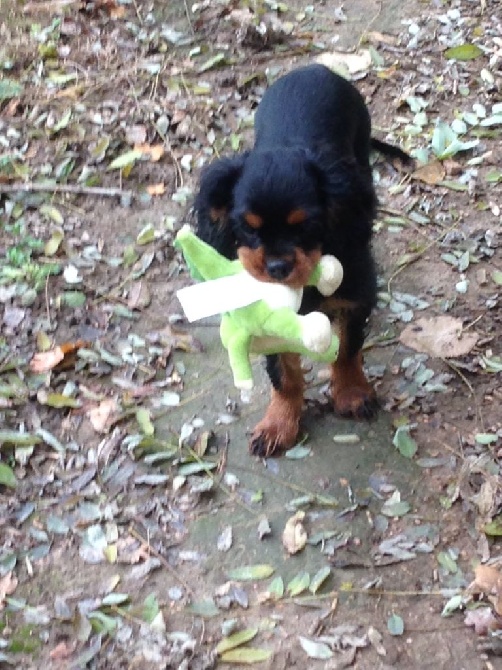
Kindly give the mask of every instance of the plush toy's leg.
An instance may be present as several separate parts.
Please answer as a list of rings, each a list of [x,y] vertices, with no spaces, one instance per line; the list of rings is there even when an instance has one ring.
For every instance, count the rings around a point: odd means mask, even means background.
[[[223,346],[228,350],[229,361],[233,373],[234,381],[234,385],[241,390],[251,390],[253,386],[252,371],[249,357],[250,353],[251,336],[246,331],[236,329],[235,324],[227,313],[222,316],[220,327],[220,335]]]
[[[375,392],[367,380],[363,368],[362,346],[364,341],[364,333],[370,309],[355,308],[344,311],[339,317],[340,339],[340,345],[338,357],[332,366],[332,386],[331,391],[335,410],[342,416],[352,416],[358,418],[370,418],[375,414],[378,405]]]
[[[303,403],[304,379],[299,355],[289,353],[277,355],[267,356],[267,370],[273,386],[271,401],[263,419],[254,429],[249,447],[252,454],[262,457],[268,457],[275,453],[293,447],[297,439]]]

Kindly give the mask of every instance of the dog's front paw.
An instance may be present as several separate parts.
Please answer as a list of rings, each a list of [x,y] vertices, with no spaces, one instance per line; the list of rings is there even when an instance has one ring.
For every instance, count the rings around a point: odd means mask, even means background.
[[[299,428],[299,421],[283,422],[275,422],[266,416],[254,429],[249,445],[249,450],[252,455],[262,458],[266,458],[280,453],[294,446],[297,439]]]
[[[368,384],[358,386],[350,386],[338,387],[335,385],[332,390],[332,395],[334,407],[337,414],[344,417],[360,419],[370,419],[374,417],[378,410],[378,401],[374,389]]]

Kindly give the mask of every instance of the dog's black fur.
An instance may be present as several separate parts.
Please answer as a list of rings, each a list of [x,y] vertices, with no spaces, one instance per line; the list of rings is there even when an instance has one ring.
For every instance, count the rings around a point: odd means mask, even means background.
[[[246,269],[259,279],[295,284],[302,283],[308,270],[322,254],[332,254],[340,260],[344,270],[343,282],[331,300],[325,300],[316,289],[305,289],[301,313],[320,309],[332,317],[342,315],[340,356],[333,370],[334,406],[341,414],[368,417],[375,412],[375,395],[363,376],[361,352],[367,320],[376,301],[376,275],[371,249],[372,228],[377,204],[369,158],[372,148],[404,162],[410,161],[408,155],[398,148],[372,138],[370,117],[362,96],[351,83],[320,65],[311,65],[293,71],[275,82],[266,92],[255,114],[255,144],[251,151],[213,162],[203,174],[195,204],[199,236],[229,258],[240,256]],[[267,454],[290,445],[296,438],[294,426],[290,426],[286,434],[273,424],[284,421],[294,395],[294,422],[298,433],[298,396],[304,390],[297,373],[299,363],[282,356],[268,358],[267,366],[276,394],[265,420],[257,427],[250,446],[254,453]]]

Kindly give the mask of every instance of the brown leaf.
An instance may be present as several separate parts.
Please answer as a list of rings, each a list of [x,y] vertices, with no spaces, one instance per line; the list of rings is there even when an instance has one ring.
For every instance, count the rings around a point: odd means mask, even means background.
[[[165,150],[163,144],[151,145],[146,143],[141,144],[134,144],[134,150],[140,151],[144,154],[150,156],[151,161],[155,162],[159,161],[164,154]]]
[[[475,631],[479,635],[486,635],[490,632],[499,629],[501,626],[495,617],[491,608],[489,607],[483,607],[476,609],[467,611],[464,621],[466,626],[473,626]]]
[[[444,358],[463,356],[469,353],[475,345],[478,339],[478,334],[473,332],[466,333],[462,331],[462,321],[449,316],[441,316],[429,318],[422,318],[407,326],[402,332],[399,338],[402,344],[418,352],[425,353],[433,357]]]
[[[0,579],[0,612],[4,606],[5,597],[13,593],[17,587],[18,581],[12,571],[9,571],[5,576]]]
[[[146,192],[152,196],[163,195],[165,192],[166,188],[164,183],[156,183],[158,184],[154,184],[146,186]]]
[[[159,337],[160,343],[164,346],[190,353],[199,353],[203,351],[203,344],[190,333],[179,329],[172,325],[168,325],[159,332]]]
[[[87,346],[88,343],[82,340],[65,343],[48,351],[36,353],[30,362],[30,369],[37,374],[49,371],[53,369],[57,366],[62,369],[73,367],[76,357],[76,352],[81,348]]]
[[[444,179],[445,175],[445,169],[440,161],[433,161],[431,162],[419,167],[410,175],[415,179],[429,185],[436,185]]]
[[[370,51],[366,49],[361,49],[354,53],[350,53],[338,51],[326,52],[316,58],[317,62],[335,71],[346,70],[351,74],[368,70],[372,63],[372,59]]]
[[[303,521],[306,513],[300,510],[290,517],[286,523],[282,538],[282,542],[289,554],[294,554],[300,551],[305,547],[307,540],[307,534],[303,525]]]
[[[132,310],[134,309],[141,310],[149,305],[151,301],[151,297],[147,282],[145,280],[141,280],[132,284],[128,298],[127,306]]]
[[[483,565],[478,565],[475,570],[475,579],[469,586],[470,593],[482,593],[487,596],[494,606],[495,610],[498,615],[502,615],[502,575],[498,569],[493,566]]]
[[[100,403],[99,405],[88,410],[87,414],[92,426],[96,432],[103,433],[107,433],[110,426],[112,417],[118,412],[118,404],[116,398],[107,398]]]
[[[72,655],[75,650],[77,643],[76,639],[75,641],[69,642],[61,642],[55,647],[50,651],[49,655],[51,659],[56,660],[60,660],[68,658]]]

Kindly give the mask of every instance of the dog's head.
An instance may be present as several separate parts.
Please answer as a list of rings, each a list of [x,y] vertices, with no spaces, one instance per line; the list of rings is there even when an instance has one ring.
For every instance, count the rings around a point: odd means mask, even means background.
[[[246,270],[260,281],[285,283],[293,287],[305,286],[320,257],[327,237],[336,238],[333,227],[340,226],[340,232],[346,223],[348,202],[357,201],[350,206],[356,209],[361,187],[355,166],[348,162],[329,166],[305,148],[279,148],[275,150],[256,150],[211,164],[203,175],[196,204],[199,215],[199,229],[203,218],[205,226],[215,226],[211,231],[202,231],[206,240],[220,247],[222,252],[228,254],[232,245]],[[336,253],[331,238],[330,253]]]

